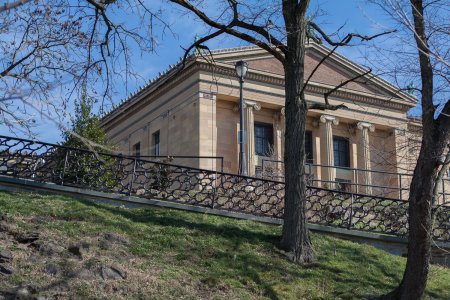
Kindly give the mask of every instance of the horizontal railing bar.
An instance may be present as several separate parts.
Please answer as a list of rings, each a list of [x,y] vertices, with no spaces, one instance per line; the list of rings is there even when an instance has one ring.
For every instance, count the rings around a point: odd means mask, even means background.
[[[4,138],[9,140],[22,141],[29,142],[35,144],[40,144],[45,146],[49,146],[57,148],[60,148],[68,150],[81,152],[105,156],[113,158],[130,159],[130,160],[136,159],[129,157],[122,155],[118,155],[110,154],[102,152],[95,152],[87,150],[63,146],[50,143],[40,142],[30,140],[26,139],[21,139],[0,135],[0,138]],[[236,176],[236,174],[218,171],[211,170],[200,168],[183,166],[164,162],[155,162],[136,158],[137,162],[148,162],[171,167],[183,168],[192,170],[196,170],[205,172],[209,172],[212,174],[219,174],[227,176]],[[269,180],[262,178],[245,175],[239,175],[240,178],[245,179],[256,180],[260,181],[271,182],[279,184],[284,184],[284,182],[280,181]]]
[[[377,188],[391,189],[396,190],[400,190],[400,188],[396,187],[383,186],[373,185],[364,184],[347,182],[332,181],[326,180],[322,180],[314,179],[309,181],[315,182],[334,183],[338,184],[342,184],[354,186],[372,187]],[[409,189],[407,188],[402,188],[401,190],[405,191],[409,191]]]
[[[339,169],[351,171],[357,170],[355,171],[370,172],[384,174],[396,175],[407,176],[413,176],[413,174],[404,173],[400,173],[384,171],[372,170],[355,168],[347,167],[333,166],[318,164],[310,164],[306,163],[305,165],[307,165],[313,167],[322,167],[338,169]],[[279,163],[284,163],[284,161],[280,160],[263,159],[260,161],[265,161]],[[450,180],[450,179],[443,179],[446,180]]]

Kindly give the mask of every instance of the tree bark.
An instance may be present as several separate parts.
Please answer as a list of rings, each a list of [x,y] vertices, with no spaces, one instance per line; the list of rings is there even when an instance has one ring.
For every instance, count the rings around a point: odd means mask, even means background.
[[[414,36],[418,50],[421,75],[422,89],[421,101],[422,107],[422,124],[423,128],[421,149],[414,173],[410,188],[409,205],[408,211],[409,219],[408,253],[406,266],[402,281],[394,291],[383,297],[385,299],[420,299],[425,291],[429,269],[431,249],[432,213],[431,207],[433,202],[434,190],[439,169],[442,165],[441,161],[449,141],[449,122],[443,113],[450,109],[448,102],[439,118],[435,119],[435,107],[433,103],[433,69],[430,59],[430,53],[427,41],[422,0],[410,0],[414,24]]]
[[[429,265],[431,250],[431,233],[432,227],[431,206],[433,201],[434,193],[433,193],[440,164],[440,158],[443,154],[447,146],[440,136],[440,132],[425,126],[423,135],[423,139],[418,161],[416,166],[411,184],[408,209],[409,219],[408,253],[406,266],[402,281],[399,287],[385,297],[385,299],[420,299],[425,291],[429,269]]]
[[[281,243],[283,249],[293,254],[293,260],[301,264],[314,262],[314,255],[307,225],[307,220],[305,211],[306,189],[305,164],[305,129],[307,113],[307,106],[302,89],[304,82],[304,65],[306,34],[306,25],[305,14],[309,1],[301,1],[301,4],[296,4],[297,1],[283,1],[283,11],[287,32],[287,50],[284,67],[285,75],[285,92],[286,96],[285,111],[285,151],[284,155],[285,169],[285,212]]]

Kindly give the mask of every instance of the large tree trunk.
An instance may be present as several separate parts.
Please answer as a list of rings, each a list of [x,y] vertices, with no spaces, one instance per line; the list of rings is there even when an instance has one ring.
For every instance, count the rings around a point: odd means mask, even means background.
[[[445,142],[440,138],[440,132],[431,130],[428,126],[424,131],[422,144],[418,161],[416,166],[411,184],[409,200],[409,237],[407,262],[402,282],[400,283],[399,287],[385,297],[387,299],[420,299],[424,292],[426,286],[431,250],[431,235],[432,227],[431,206],[433,202],[433,193],[440,164],[440,160],[447,146]]]
[[[307,113],[307,105],[302,90],[304,82],[304,65],[306,34],[306,25],[304,15],[308,2],[304,3],[303,12],[299,12],[299,8],[293,5],[297,1],[286,1],[283,7],[283,12],[288,33],[287,40],[288,52],[285,56],[286,62],[284,66],[285,74],[285,91],[286,95],[285,112],[285,151],[284,155],[285,169],[285,211],[281,245],[283,249],[293,254],[293,260],[301,264],[310,262],[314,260],[313,252],[308,230],[306,226],[307,222],[305,210],[306,190],[305,163],[305,128]]]
[[[432,225],[431,206],[433,202],[434,188],[437,182],[438,171],[442,165],[441,161],[449,140],[449,120],[442,119],[450,108],[448,102],[440,117],[435,120],[435,108],[433,104],[433,70],[430,59],[430,53],[427,41],[422,0],[410,0],[414,22],[414,36],[418,50],[422,85],[421,90],[422,118],[423,132],[421,149],[410,187],[409,206],[409,220],[408,253],[406,266],[402,281],[396,289],[383,298],[388,299],[420,299],[425,291],[428,276],[431,247],[431,237]]]

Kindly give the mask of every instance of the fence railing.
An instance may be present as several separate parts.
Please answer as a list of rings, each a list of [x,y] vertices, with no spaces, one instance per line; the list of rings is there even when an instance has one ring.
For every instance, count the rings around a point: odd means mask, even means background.
[[[411,174],[353,168],[341,167],[318,164],[305,164],[305,171],[308,176],[310,185],[318,187],[334,187],[333,189],[341,190],[356,193],[362,193],[367,194],[367,190],[370,189],[370,194],[376,196],[394,198],[402,200],[408,199],[409,193],[409,188],[413,175]],[[259,177],[284,181],[284,162],[280,160],[266,159],[262,159],[261,168]],[[443,178],[440,183],[440,187],[438,190],[438,196],[437,203],[441,204],[449,202],[450,194],[450,178]],[[336,178],[340,178],[342,180],[326,180],[318,177],[318,173],[322,173],[330,169],[336,174]],[[369,172],[372,179],[372,184],[365,184],[364,179]]]
[[[284,213],[284,182],[254,177],[241,176],[229,173],[188,167],[167,163],[64,147],[52,144],[0,136],[0,175],[22,178],[38,181],[91,189],[98,191],[116,193],[210,208],[267,217],[282,218]],[[407,202],[398,199],[313,187],[307,188],[306,211],[309,223],[313,223],[364,231],[377,232],[402,236],[407,234]],[[434,223],[433,236],[436,240],[450,241],[450,207],[436,206],[433,210]]]
[[[198,156],[176,155],[140,155],[139,158],[145,160],[153,160],[170,162],[172,164],[180,165],[188,167],[194,167],[199,164],[202,160],[207,162],[204,164],[211,164],[212,168],[210,169],[214,169],[218,168],[222,173],[224,170],[224,157],[218,156]],[[133,156],[128,156],[131,157]]]

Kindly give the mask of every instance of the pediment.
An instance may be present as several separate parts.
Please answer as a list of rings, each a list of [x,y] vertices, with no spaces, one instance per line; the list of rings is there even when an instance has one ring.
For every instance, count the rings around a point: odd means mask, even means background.
[[[327,86],[334,87],[365,72],[362,67],[337,54],[333,54],[323,63],[319,67],[314,73],[311,79],[311,82],[322,84]],[[254,47],[245,47],[241,49],[245,49],[234,52],[230,50],[227,54],[227,52],[218,50],[217,54],[213,51],[215,60],[225,62],[231,64],[238,60],[243,59],[248,63],[250,69],[261,71],[283,76],[284,72],[282,64],[276,59],[266,52]],[[399,98],[410,103],[415,103],[414,99],[407,95],[397,92],[398,88],[381,79],[377,78],[362,77],[345,85],[342,89],[353,90],[359,92],[374,94],[380,96]],[[309,77],[311,73],[321,60],[327,53],[328,49],[322,46],[308,46],[305,58],[305,80]]]

